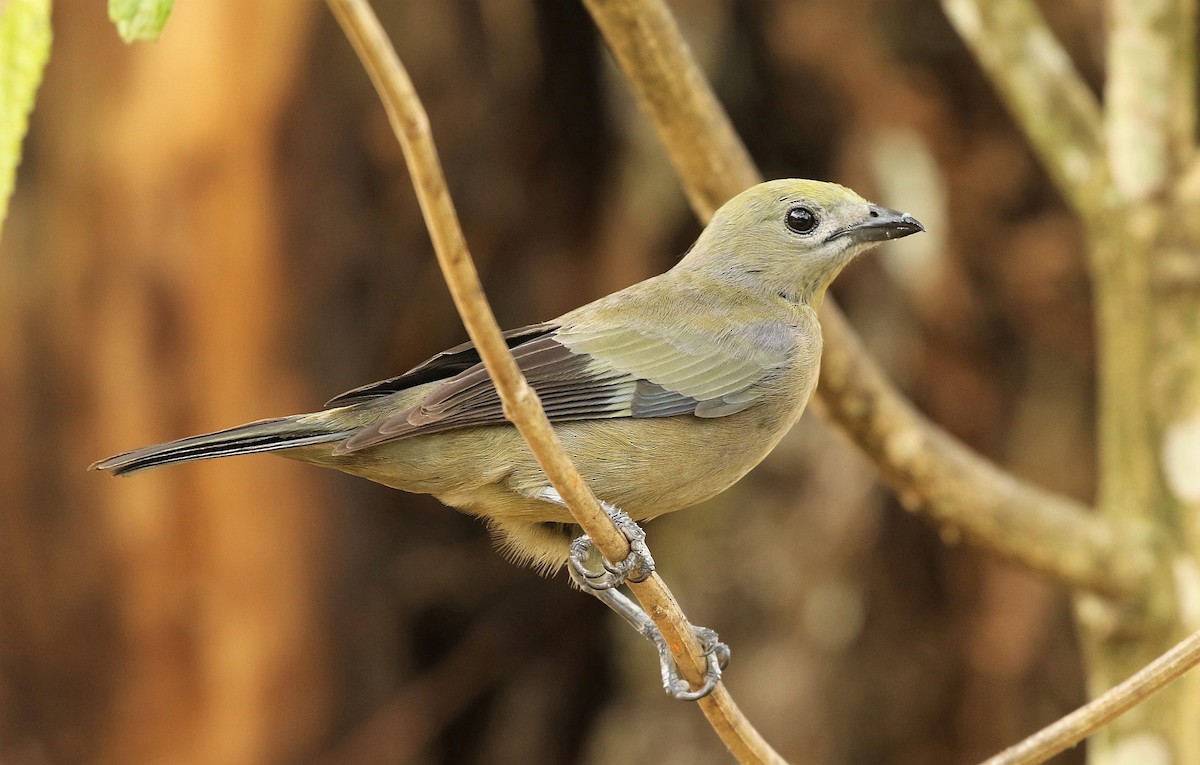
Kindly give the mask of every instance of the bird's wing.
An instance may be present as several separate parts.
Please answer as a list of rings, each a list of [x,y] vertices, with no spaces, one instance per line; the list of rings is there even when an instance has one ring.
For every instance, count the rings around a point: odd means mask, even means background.
[[[480,363],[480,356],[472,341],[468,341],[437,354],[401,375],[355,388],[338,395],[324,404],[326,408],[350,405],[385,396],[423,384],[452,377]],[[552,323],[539,323],[504,332],[504,336],[510,348],[551,333],[559,327]]]
[[[644,312],[629,304],[632,296],[625,296],[619,301],[600,301],[563,317],[557,328],[531,335],[511,348],[519,368],[538,394],[551,421],[628,417],[643,418],[689,414],[701,417],[720,417],[745,409],[765,393],[765,383],[786,366],[795,349],[795,331],[788,323],[739,323],[735,312],[684,300],[676,303],[648,300]],[[337,447],[340,453],[354,451],[397,439],[456,428],[505,422],[501,401],[482,363],[477,363],[433,387],[428,395],[419,403],[363,429]]]

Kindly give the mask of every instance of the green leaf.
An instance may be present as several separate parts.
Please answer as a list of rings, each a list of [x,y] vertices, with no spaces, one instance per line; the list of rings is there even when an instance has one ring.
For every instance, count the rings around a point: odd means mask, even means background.
[[[28,120],[49,54],[51,42],[50,0],[10,0],[0,3],[0,228],[5,219],[21,155],[21,144],[28,127]]]
[[[167,21],[173,6],[173,0],[109,0],[108,9],[109,18],[116,26],[119,34],[126,44],[141,40],[157,40]]]

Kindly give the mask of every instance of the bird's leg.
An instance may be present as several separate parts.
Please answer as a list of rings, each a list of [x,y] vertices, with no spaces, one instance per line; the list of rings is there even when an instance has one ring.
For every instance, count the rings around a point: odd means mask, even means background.
[[[661,632],[641,607],[617,589],[617,585],[605,580],[601,588],[593,588],[593,579],[612,573],[609,567],[590,578],[583,562],[592,552],[590,539],[585,535],[573,541],[568,569],[572,579],[582,590],[590,593],[622,617],[641,634],[653,643],[659,655],[661,675],[664,689],[669,696],[684,701],[695,701],[706,696],[712,692],[730,658],[730,648],[719,640],[716,631],[703,627],[692,627],[707,659],[705,680],[701,687],[693,691],[687,681],[680,676],[676,664]],[[583,559],[577,557],[577,551],[582,553]]]
[[[641,607],[618,590],[625,581],[642,582],[654,572],[654,563],[645,540],[645,532],[622,510],[602,501],[601,506],[630,542],[630,555],[614,565],[598,555],[591,538],[584,534],[572,541],[568,561],[568,572],[575,584],[607,605],[654,645],[659,655],[663,686],[668,696],[685,701],[696,701],[712,692],[730,658],[730,648],[720,641],[715,631],[704,627],[692,627],[707,660],[705,680],[701,687],[693,691],[687,681],[681,677],[662,633]],[[565,504],[555,489],[547,487],[539,494],[540,498],[559,504]],[[592,570],[587,564],[598,556],[603,570]]]

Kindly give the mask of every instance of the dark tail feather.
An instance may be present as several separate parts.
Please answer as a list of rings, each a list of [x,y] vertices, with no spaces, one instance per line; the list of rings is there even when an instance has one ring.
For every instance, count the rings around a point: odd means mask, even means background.
[[[115,475],[122,475],[149,468],[181,462],[237,455],[266,452],[340,440],[350,436],[349,432],[330,429],[328,425],[310,422],[302,422],[300,418],[291,417],[259,421],[211,433],[189,437],[161,444],[143,447],[96,462],[88,469],[108,471]]]

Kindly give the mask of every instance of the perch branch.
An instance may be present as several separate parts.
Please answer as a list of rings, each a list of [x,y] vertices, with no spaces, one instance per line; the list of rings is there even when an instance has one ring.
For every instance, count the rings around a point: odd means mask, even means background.
[[[1031,765],[1044,762],[1053,756],[1071,747],[1157,692],[1192,668],[1200,662],[1200,632],[1195,632],[1122,683],[1112,688],[1099,697],[1024,740],[987,760],[981,765]]]
[[[609,561],[620,561],[628,555],[629,543],[603,511],[559,443],[535,392],[529,387],[509,351],[487,301],[460,228],[431,135],[427,117],[405,69],[366,0],[329,0],[329,5],[375,85],[403,150],[441,268],[456,306],[503,401],[506,415],[523,435],[542,468],[582,528]],[[660,577],[653,575],[643,582],[629,585],[663,635],[683,675],[696,687],[702,684],[706,663],[689,623]],[[741,713],[723,685],[719,683],[712,693],[698,702],[712,726],[735,757],[742,763],[783,763]]]
[[[1050,29],[1033,0],[942,0],[943,11],[978,60],[1064,197],[1079,214],[1087,216],[1100,210],[1104,202],[1105,159],[1101,111],[1099,103]]]
[[[1121,599],[1139,593],[1149,555],[1118,546],[1111,526],[1082,504],[1023,483],[980,457],[918,413],[891,384],[863,350],[858,339],[832,300],[828,298],[820,311],[825,343],[818,397],[826,414],[842,427],[876,463],[883,476],[909,507],[918,508],[938,522],[955,528],[981,546],[1077,587]],[[662,0],[584,0],[640,105],[653,124],[685,186],[697,216],[706,221],[717,206],[762,179],[688,49],[671,14]],[[1095,115],[1077,118],[1079,136],[1089,136],[1083,158],[1093,156],[1097,143]]]

